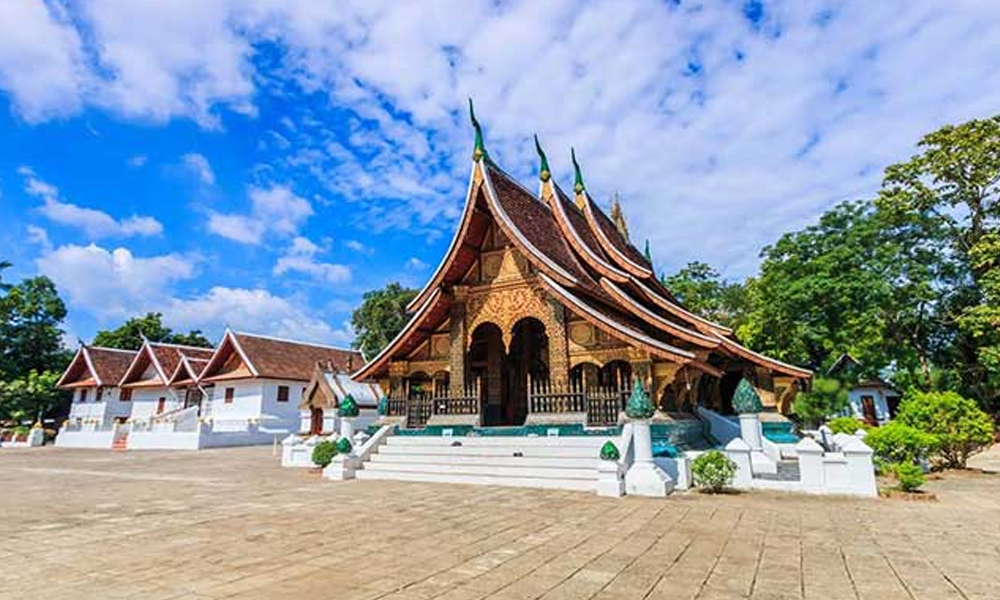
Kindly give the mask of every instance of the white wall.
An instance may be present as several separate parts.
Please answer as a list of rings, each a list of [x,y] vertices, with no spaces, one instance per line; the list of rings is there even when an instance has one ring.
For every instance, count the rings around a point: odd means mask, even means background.
[[[74,389],[69,419],[78,419],[104,418],[110,421],[116,417],[128,418],[131,411],[131,402],[119,402],[120,390],[116,387],[104,387],[101,397],[101,401],[97,403],[97,387]],[[87,391],[86,402],[80,402],[84,389]]]
[[[884,388],[876,387],[859,387],[851,390],[849,394],[849,408],[852,416],[860,420],[864,420],[864,414],[861,400],[863,396],[869,396],[873,397],[877,420],[880,424],[890,420],[890,414],[887,400],[888,394]]]
[[[130,415],[133,420],[137,420],[146,421],[155,416],[159,398],[163,397],[165,400],[163,412],[167,412],[181,408],[183,404],[181,400],[176,400],[170,389],[166,387],[154,387],[150,388],[133,388]]]
[[[250,419],[260,420],[260,430],[265,431],[276,431],[290,433],[298,431],[300,418],[298,406],[306,383],[301,381],[258,379],[245,379],[216,383],[212,394],[210,415],[217,431],[223,429],[225,422],[245,422]],[[288,402],[277,402],[277,391],[279,385],[287,385],[289,389]],[[233,402],[227,404],[225,400],[226,388],[234,388]]]

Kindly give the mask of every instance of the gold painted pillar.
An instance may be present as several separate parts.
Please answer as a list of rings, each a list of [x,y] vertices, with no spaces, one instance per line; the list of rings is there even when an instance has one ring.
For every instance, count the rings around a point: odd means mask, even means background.
[[[568,330],[566,324],[564,307],[555,300],[549,299],[548,304],[548,313],[545,325],[549,343],[549,366],[550,380],[554,382],[568,383],[569,378]]]
[[[453,290],[453,297],[451,306],[450,325],[450,349],[449,353],[450,375],[450,386],[452,395],[464,395],[467,383],[467,368],[466,361],[468,346],[468,337],[466,323],[466,287],[457,285]]]

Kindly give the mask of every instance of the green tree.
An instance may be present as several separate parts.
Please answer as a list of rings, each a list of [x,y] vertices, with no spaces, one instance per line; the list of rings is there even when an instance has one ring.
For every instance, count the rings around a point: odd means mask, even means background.
[[[699,315],[725,326],[736,329],[744,324],[749,308],[749,299],[744,285],[737,282],[732,282],[722,279],[718,272],[709,265],[701,262],[691,262],[669,277],[663,277],[662,282],[680,301],[686,308]]]
[[[17,422],[35,419],[39,416],[49,416],[57,413],[69,402],[69,395],[55,387],[62,372],[51,370],[40,373],[32,369],[27,375],[7,381],[0,381],[0,420],[11,420]]]
[[[362,304],[352,313],[351,323],[356,335],[352,347],[360,349],[365,357],[370,358],[374,356],[392,340],[402,329],[408,321],[408,316],[404,307],[418,294],[416,290],[402,287],[398,282],[392,282],[384,288],[367,292],[363,296]]]
[[[0,297],[0,380],[10,380],[26,376],[32,370],[40,373],[51,370],[60,370],[66,366],[70,357],[61,345],[62,332],[60,326],[66,315],[66,308],[51,280],[46,277],[33,277],[11,287]]]
[[[997,255],[1000,231],[1000,115],[989,119],[973,120],[957,126],[948,125],[924,137],[918,144],[920,152],[909,160],[889,167],[876,204],[895,230],[916,230],[924,246],[935,251],[939,262],[949,265],[948,279],[940,283],[949,291],[946,303],[941,307],[941,321],[958,326],[949,331],[936,362],[947,369],[960,390],[978,398],[982,404],[996,411],[1000,392],[1000,362],[996,359],[1000,348],[1000,334],[997,327],[1000,302],[998,295]]]
[[[138,350],[141,346],[143,336],[153,342],[173,343],[201,347],[212,347],[211,342],[205,338],[200,330],[193,330],[186,334],[175,333],[169,328],[162,324],[162,313],[150,312],[143,316],[130,318],[124,324],[114,329],[97,331],[92,343],[97,346],[130,350]]]
[[[0,261],[0,292],[4,292],[10,289],[11,285],[3,282],[3,271],[14,265],[8,261]]]

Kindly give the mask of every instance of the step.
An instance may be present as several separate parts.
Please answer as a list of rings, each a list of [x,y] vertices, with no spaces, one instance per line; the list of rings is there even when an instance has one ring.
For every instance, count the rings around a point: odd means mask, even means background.
[[[440,446],[391,445],[387,444],[378,448],[378,453],[388,455],[441,456],[480,456],[513,457],[515,452],[519,452],[524,457],[549,458],[594,458],[599,456],[599,447],[590,448],[582,447],[549,447],[487,446],[462,446],[458,447]]]
[[[601,459],[592,457],[539,457],[531,456],[515,457],[507,455],[501,456],[493,456],[446,454],[433,455],[423,454],[391,454],[375,453],[370,458],[372,463],[392,463],[427,464],[431,462],[435,464],[468,465],[507,467],[564,468],[573,468],[596,469]]]
[[[361,469],[354,474],[358,480],[387,480],[417,482],[504,486],[509,487],[524,487],[586,491],[594,492],[596,485],[596,480],[542,478],[526,477],[500,477],[484,475],[470,475],[435,473]]]
[[[483,465],[459,465],[435,463],[417,463],[369,462],[364,465],[362,470],[381,471],[387,472],[432,473],[454,475],[485,476],[509,478],[567,479],[597,481],[597,472],[595,468],[539,468],[523,466],[507,467]]]
[[[539,436],[535,437],[525,436],[457,436],[453,437],[437,436],[418,436],[398,435],[388,437],[386,443],[390,446],[450,446],[457,441],[461,443],[463,447],[494,447],[501,446],[599,448],[608,440],[618,441],[618,437],[600,436],[561,436],[547,437]]]

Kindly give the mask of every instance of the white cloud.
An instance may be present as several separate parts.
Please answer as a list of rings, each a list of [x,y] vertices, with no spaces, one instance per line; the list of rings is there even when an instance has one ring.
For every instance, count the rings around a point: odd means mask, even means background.
[[[210,231],[228,239],[246,244],[255,245],[260,244],[267,233],[286,236],[295,234],[304,221],[314,213],[309,201],[298,196],[285,186],[274,186],[267,188],[252,187],[248,193],[251,205],[249,214],[229,214],[214,212],[209,214],[208,227]]]
[[[407,228],[416,236],[433,236],[454,226],[467,173],[471,138],[464,112],[465,97],[475,96],[491,153],[505,168],[526,180],[535,175],[530,133],[539,131],[558,178],[568,180],[568,146],[576,145],[591,192],[601,200],[620,190],[636,239],[650,238],[655,255],[667,269],[696,258],[714,263],[731,276],[752,271],[759,248],[790,228],[799,227],[836,201],[873,192],[883,166],[912,154],[918,136],[945,123],[994,114],[1000,79],[1000,1],[925,2],[845,0],[763,3],[763,20],[749,23],[738,2],[496,2],[485,0],[409,4],[374,0],[354,4],[283,0],[158,1],[100,0],[71,5],[72,21],[52,3],[9,0],[0,10],[0,86],[9,91],[20,114],[33,121],[97,106],[130,117],[164,119],[186,116],[206,127],[219,127],[222,109],[252,114],[260,90],[285,89],[289,76],[305,90],[328,95],[341,127],[329,128],[331,114],[298,106],[273,141],[276,167],[304,173],[355,204],[351,207],[372,229]],[[265,232],[252,214],[216,215],[214,230],[245,243],[259,243]],[[270,44],[280,50],[255,63],[255,49]],[[281,67],[263,74],[258,69],[277,60]]]
[[[38,178],[31,168],[23,166],[17,170],[25,177],[25,192],[44,200],[39,212],[51,221],[67,226],[81,229],[92,239],[108,237],[153,236],[162,235],[163,227],[154,217],[134,215],[119,220],[102,211],[61,201],[58,188]]]
[[[319,281],[336,284],[348,282],[351,277],[351,271],[348,266],[340,264],[319,262],[316,258],[316,254],[320,252],[320,248],[305,237],[298,237],[293,240],[292,246],[278,260],[273,269],[274,275],[281,275],[291,272],[297,272],[305,274]]]
[[[331,343],[346,343],[352,339],[353,335],[349,328],[335,329],[325,322],[312,316],[300,307],[287,299],[273,295],[268,290],[219,287],[213,287],[206,294],[190,299],[173,299],[163,307],[165,322],[178,329],[199,328],[208,331],[218,331],[224,323],[236,329],[281,336],[298,340]]]
[[[134,168],[138,168],[144,166],[148,161],[148,156],[144,154],[140,154],[130,157],[125,163],[130,167]]]
[[[28,241],[41,247],[43,253],[48,253],[52,246],[47,231],[40,227],[32,225],[27,225]]]
[[[36,261],[39,272],[51,278],[62,293],[66,294],[71,305],[103,318],[120,318],[132,315],[153,305],[167,294],[175,282],[191,279],[196,273],[193,259],[176,254],[147,257],[136,257],[128,248],[120,247],[109,250],[94,244],[86,246],[65,245],[43,253]]]
[[[372,254],[374,250],[363,243],[357,240],[348,239],[350,240],[345,240],[344,245],[349,249],[357,253],[362,254]]]
[[[412,271],[422,271],[426,269],[428,265],[423,261],[415,257],[412,257],[406,261],[405,266],[406,269]]]
[[[16,111],[27,121],[32,122],[69,115],[79,110],[88,75],[83,60],[83,53],[80,36],[63,14],[59,4],[28,0],[4,0],[0,5],[0,88],[10,91]]]
[[[206,185],[213,185],[215,182],[215,175],[210,163],[206,157],[198,153],[187,153],[182,156],[181,160],[184,166],[198,178],[200,182]]]

